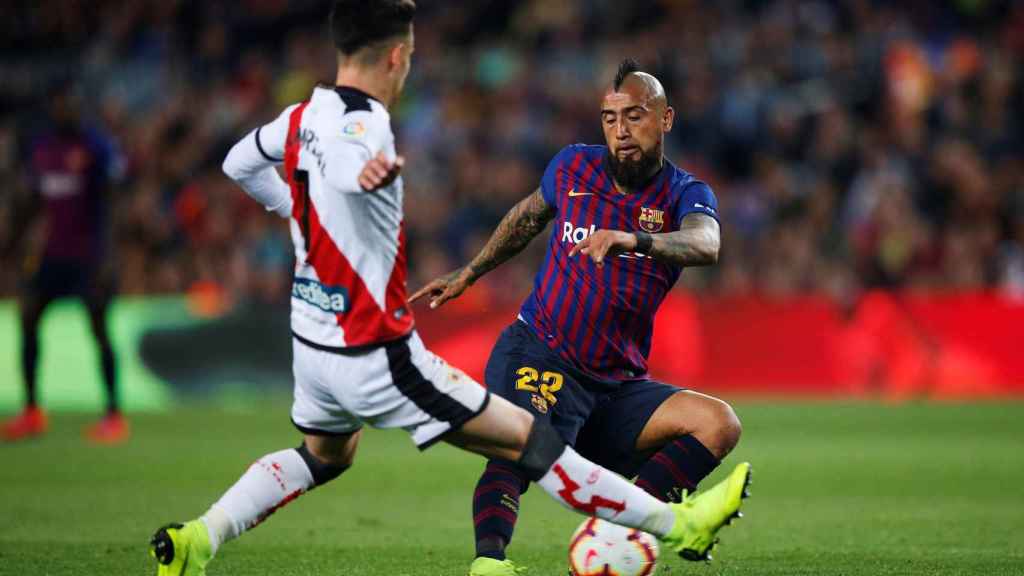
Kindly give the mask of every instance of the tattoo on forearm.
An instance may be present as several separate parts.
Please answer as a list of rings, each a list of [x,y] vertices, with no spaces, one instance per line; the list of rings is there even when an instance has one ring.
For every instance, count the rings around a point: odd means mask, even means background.
[[[717,262],[720,243],[720,231],[717,221],[706,215],[698,213],[686,215],[679,230],[671,233],[653,235],[653,243],[650,255],[659,260],[683,266],[697,266],[713,264]]]
[[[553,208],[549,206],[543,198],[540,189],[536,189],[532,194],[515,205],[504,217],[481,252],[470,262],[469,267],[475,279],[485,274],[521,251],[536,235],[540,233],[555,214]]]

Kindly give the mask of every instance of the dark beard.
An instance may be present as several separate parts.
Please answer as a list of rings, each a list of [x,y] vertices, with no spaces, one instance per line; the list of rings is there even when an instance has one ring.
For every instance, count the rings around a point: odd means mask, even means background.
[[[657,173],[660,156],[657,149],[650,154],[641,150],[641,156],[639,160],[635,161],[629,159],[620,161],[613,155],[609,149],[606,154],[606,161],[615,181],[620,187],[630,190],[641,190],[648,181]]]

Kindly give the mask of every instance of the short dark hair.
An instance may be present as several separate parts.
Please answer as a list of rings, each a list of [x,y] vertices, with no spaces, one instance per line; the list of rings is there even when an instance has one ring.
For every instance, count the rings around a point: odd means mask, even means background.
[[[333,41],[336,47],[342,54],[351,55],[364,48],[385,40],[407,34],[416,12],[416,3],[412,0],[334,0],[329,19]]]
[[[614,81],[614,87],[615,91],[619,91],[623,83],[628,75],[634,73],[642,71],[637,61],[631,58],[626,58],[620,63]]]

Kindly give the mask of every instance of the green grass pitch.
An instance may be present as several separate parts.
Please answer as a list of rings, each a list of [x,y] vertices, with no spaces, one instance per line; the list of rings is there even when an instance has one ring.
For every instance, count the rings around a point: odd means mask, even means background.
[[[713,564],[686,564],[665,554],[660,574],[743,575],[1024,574],[1024,404],[933,405],[925,404],[743,403],[737,407],[746,429],[740,446],[711,480],[721,477],[729,465],[745,458],[754,463],[753,497],[746,503],[744,519],[725,530]],[[89,421],[85,415],[54,414],[51,434],[37,441],[0,447],[0,575],[137,575],[155,573],[145,550],[149,534],[163,522],[191,518],[202,512],[254,459],[267,452],[299,443],[289,425],[286,403],[274,402],[245,410],[224,411],[210,407],[181,408],[170,414],[134,416],[134,437],[128,445],[111,448],[91,447],[80,440],[79,429]],[[301,498],[240,539],[226,545],[211,566],[209,575],[390,575],[463,575],[473,555],[469,499],[483,460],[441,445],[420,456],[403,433],[368,431],[353,469],[338,480]],[[523,498],[523,516],[509,554],[537,575],[563,575],[566,541],[579,520],[534,488]]]

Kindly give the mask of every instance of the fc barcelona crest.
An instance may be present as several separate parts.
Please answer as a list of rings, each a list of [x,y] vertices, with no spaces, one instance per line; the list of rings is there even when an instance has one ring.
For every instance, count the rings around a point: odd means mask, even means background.
[[[650,233],[656,233],[662,230],[664,223],[664,211],[647,207],[640,207],[639,217],[638,219],[640,228],[644,231]]]
[[[549,405],[546,399],[533,393],[531,397],[531,402],[533,406],[539,413],[544,414],[548,412]]]

